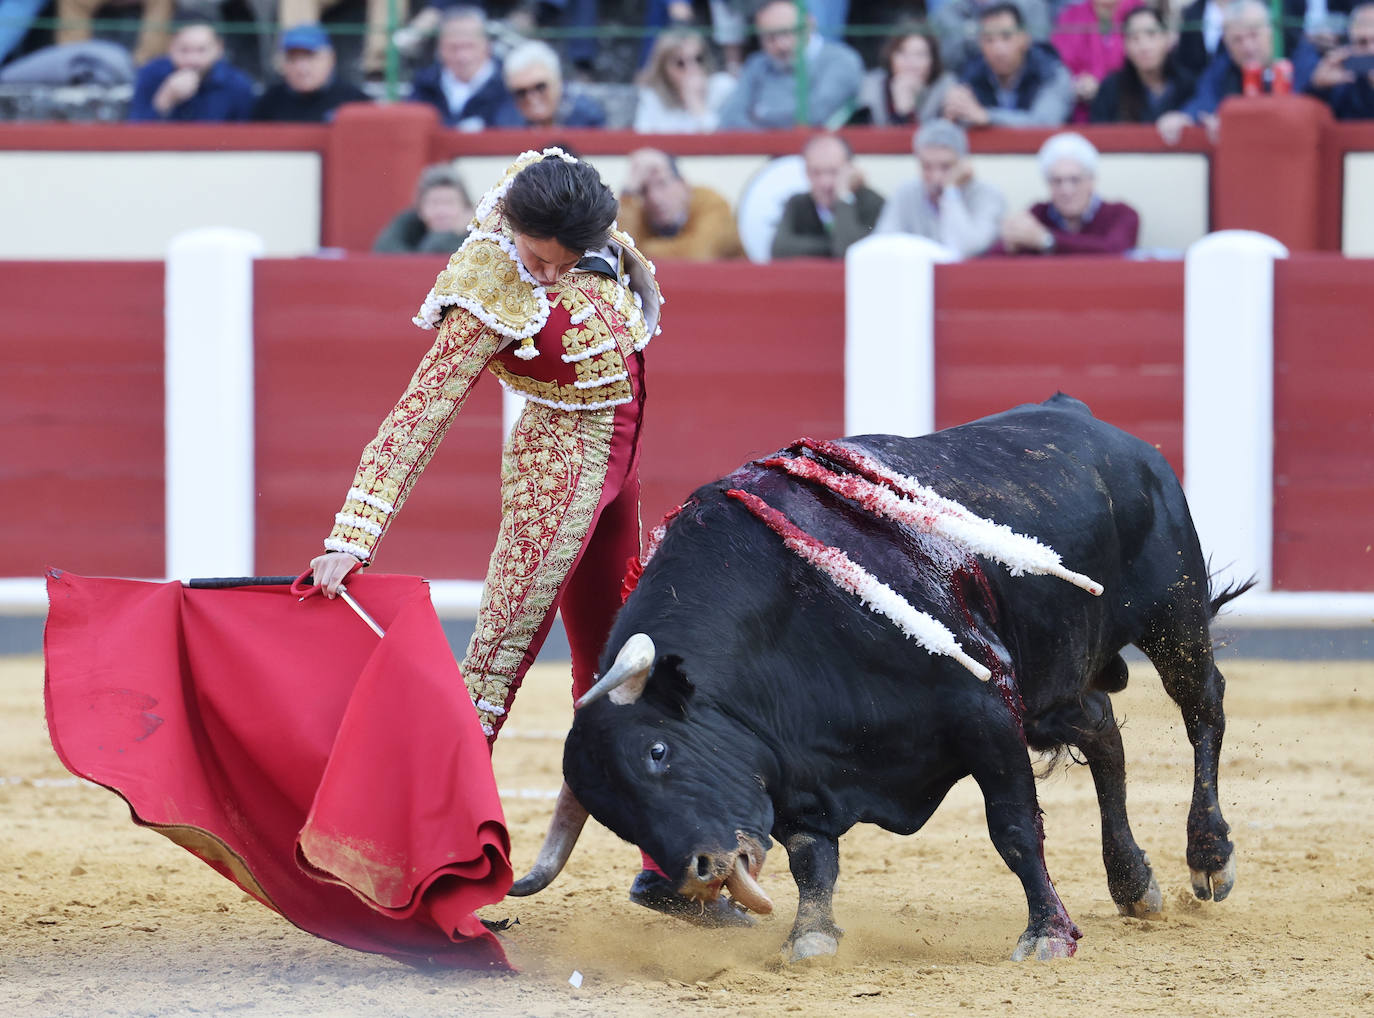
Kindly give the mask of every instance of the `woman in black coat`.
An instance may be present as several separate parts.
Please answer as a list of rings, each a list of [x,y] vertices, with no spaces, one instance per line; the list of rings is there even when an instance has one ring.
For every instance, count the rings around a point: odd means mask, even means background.
[[[1124,122],[1139,123],[1154,123],[1165,113],[1179,109],[1192,98],[1196,81],[1193,75],[1180,64],[1172,35],[1162,15],[1155,8],[1141,7],[1128,14],[1121,25],[1125,58],[1121,68],[1107,76],[1102,82],[1090,110],[1090,121],[1096,123]]]

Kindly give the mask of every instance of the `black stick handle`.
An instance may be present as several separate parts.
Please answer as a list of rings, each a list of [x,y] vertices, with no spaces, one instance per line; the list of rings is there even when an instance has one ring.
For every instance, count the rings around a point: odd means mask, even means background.
[[[190,588],[207,589],[213,589],[269,585],[281,585],[290,586],[297,580],[297,576],[251,576],[249,577],[222,577],[194,578],[183,581],[183,585]]]

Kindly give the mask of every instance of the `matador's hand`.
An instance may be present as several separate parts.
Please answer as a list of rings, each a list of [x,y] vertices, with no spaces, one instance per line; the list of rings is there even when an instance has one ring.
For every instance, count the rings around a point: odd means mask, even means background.
[[[362,564],[356,557],[344,552],[328,552],[312,559],[310,564],[313,574],[314,585],[323,587],[325,595],[331,599],[337,596],[339,587],[347,575]]]

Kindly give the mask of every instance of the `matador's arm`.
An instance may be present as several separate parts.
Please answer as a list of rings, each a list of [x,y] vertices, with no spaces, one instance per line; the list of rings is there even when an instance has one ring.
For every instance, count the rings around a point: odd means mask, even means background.
[[[436,341],[420,363],[404,394],[381,424],[376,436],[365,448],[345,502],[324,545],[327,550],[350,553],[364,563],[370,562],[377,546],[469,394],[477,378],[504,340],[463,307],[452,307],[444,317]]]

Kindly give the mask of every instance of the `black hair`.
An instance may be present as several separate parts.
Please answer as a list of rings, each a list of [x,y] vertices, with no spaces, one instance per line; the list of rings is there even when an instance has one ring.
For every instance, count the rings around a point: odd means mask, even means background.
[[[1147,90],[1138,70],[1129,58],[1124,57],[1120,68],[1118,108],[1112,112],[1119,121],[1132,123],[1145,122],[1148,107]],[[1151,16],[1160,29],[1167,32],[1169,27],[1164,15],[1155,8],[1146,6],[1134,9],[1123,18],[1120,28],[1121,36],[1125,37],[1130,22],[1139,15]],[[1166,81],[1174,80],[1178,75],[1177,47],[1175,45],[1166,55],[1161,70]]]
[[[550,156],[525,168],[512,181],[504,197],[506,220],[515,231],[536,239],[555,239],[570,251],[579,253],[604,247],[619,209],[618,201],[593,167],[587,162],[569,162],[557,156]]]
[[[1012,16],[1018,29],[1025,30],[1025,21],[1024,16],[1019,6],[1006,0],[1002,0],[989,6],[978,13],[977,18],[980,24],[992,18],[1006,14]]]

